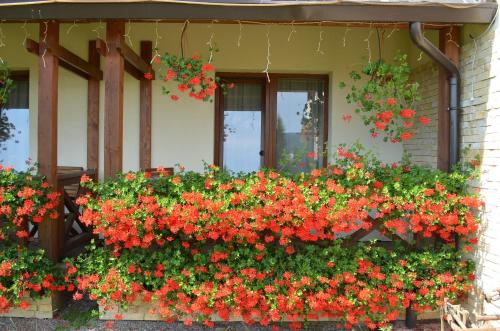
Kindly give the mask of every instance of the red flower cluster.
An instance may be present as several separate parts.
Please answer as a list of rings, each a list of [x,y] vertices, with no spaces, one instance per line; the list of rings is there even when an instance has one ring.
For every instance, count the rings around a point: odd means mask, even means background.
[[[356,324],[363,323],[371,329],[384,326],[398,317],[399,312],[411,303],[417,311],[430,310],[446,296],[453,298],[470,289],[469,273],[470,265],[455,259],[449,260],[450,252],[446,252],[428,261],[425,253],[420,256],[402,251],[396,253],[408,259],[402,263],[380,248],[354,247],[339,255],[343,248],[334,243],[328,248],[322,249],[317,246],[309,246],[306,253],[285,257],[281,249],[273,250],[261,261],[248,266],[248,258],[259,250],[246,250],[239,247],[226,248],[225,254],[218,250],[190,253],[170,246],[162,251],[161,255],[153,255],[145,251],[126,252],[112,259],[101,249],[96,250],[78,263],[78,267],[69,266],[75,270],[77,293],[88,292],[106,311],[117,305],[127,305],[135,301],[155,304],[150,313],[168,322],[183,320],[190,326],[193,320],[204,321],[205,325],[212,326],[211,320],[215,315],[224,320],[236,317],[251,325],[257,323],[266,326],[286,320],[290,321],[289,328],[301,328],[303,319],[314,320],[328,318],[341,320],[347,329]],[[274,260],[279,260],[282,268],[289,270],[295,264],[298,270],[279,271],[270,264]],[[104,265],[95,267],[91,262],[97,255]],[[443,269],[443,265],[455,263],[454,270]],[[328,260],[334,254],[339,265],[334,265]],[[299,265],[305,261],[311,261],[306,270]],[[169,267],[158,264],[158,260],[164,260]]]
[[[52,291],[60,291],[66,289],[54,264],[43,255],[43,251],[36,251],[28,248],[18,239],[28,239],[29,223],[34,224],[57,219],[57,208],[59,204],[59,194],[52,191],[46,181],[38,175],[34,175],[32,170],[25,172],[16,172],[9,168],[5,168],[0,165],[0,308],[0,312],[6,312],[11,308],[16,306],[26,310],[29,305],[23,298],[27,295],[46,295]]]
[[[347,166],[333,165],[324,169],[316,169],[299,180],[284,177],[274,172],[258,172],[243,179],[237,178],[219,182],[211,173],[201,178],[198,186],[184,182],[179,176],[154,179],[155,183],[162,182],[165,187],[171,187],[180,192],[176,198],[166,200],[146,183],[133,201],[118,194],[93,199],[88,197],[78,201],[86,207],[81,218],[85,225],[94,227],[94,232],[103,236],[107,245],[113,245],[117,251],[123,248],[163,246],[178,236],[182,236],[189,241],[218,240],[256,245],[279,244],[286,247],[296,241],[314,242],[335,239],[340,236],[362,229],[366,230],[379,229],[386,235],[420,234],[426,237],[437,236],[447,242],[452,242],[455,235],[466,237],[475,233],[477,229],[477,219],[473,212],[483,204],[477,197],[451,191],[438,181],[433,184],[415,189],[411,168],[406,166],[386,167],[373,169],[353,153],[340,149],[339,154],[350,162]],[[392,189],[394,183],[408,186],[406,192]],[[135,178],[126,175],[125,180],[126,185],[136,185]]]
[[[411,139],[417,132],[413,128],[416,121],[416,112],[414,108],[416,101],[421,100],[418,91],[418,84],[410,82],[410,68],[404,55],[397,55],[392,63],[388,63],[381,60],[376,62],[366,64],[361,73],[351,72],[351,78],[355,81],[359,81],[364,74],[366,79],[358,86],[354,84],[347,95],[347,101],[356,105],[356,113],[362,114],[363,123],[370,127],[371,137],[383,136],[383,140],[395,143]],[[422,125],[429,125],[430,121],[426,116],[420,116],[419,120]],[[341,87],[345,87],[345,83],[341,83]]]
[[[189,90],[189,96],[197,100],[208,101],[214,96],[215,91],[218,87],[225,88],[229,86],[224,84],[212,76],[215,70],[214,66],[210,63],[203,63],[199,56],[195,55],[190,58],[184,58],[167,53],[158,58],[157,64],[161,66],[159,71],[164,73],[161,78],[166,82],[174,80],[177,84],[177,89],[181,94]],[[169,97],[174,101],[179,100],[179,95],[173,94]],[[164,92],[168,94],[171,92],[164,87]]]
[[[478,220],[474,213],[483,203],[463,188],[470,172],[448,174],[414,166],[394,164],[389,166],[362,156],[356,150],[340,148],[336,164],[292,177],[269,171],[232,177],[211,166],[205,174],[183,173],[174,175],[163,173],[157,178],[141,173],[129,173],[102,184],[85,181],[84,185],[94,192],[78,201],[84,209],[82,221],[104,240],[104,247],[94,247],[68,267],[68,280],[74,280],[79,295],[85,291],[105,309],[139,300],[156,303],[152,312],[167,321],[184,320],[187,326],[197,319],[210,327],[214,313],[224,320],[237,316],[250,324],[272,325],[287,319],[291,328],[300,328],[302,319],[337,318],[346,326],[363,323],[372,329],[383,326],[397,317],[399,311],[411,304],[418,311],[431,309],[446,296],[454,298],[470,290],[472,264],[461,260],[459,252],[454,251],[452,239],[457,235],[474,243]],[[397,243],[390,249],[360,243],[345,249],[346,240],[339,239],[353,232],[376,229]],[[438,249],[407,250],[403,238],[438,237],[442,242]]]
[[[0,164],[0,218],[4,220],[0,232],[0,242],[4,240],[12,240],[9,237],[15,234],[19,238],[28,238],[28,233],[26,230],[27,226],[27,222],[40,223],[46,218],[53,219],[57,219],[58,215],[57,208],[59,204],[59,193],[52,191],[47,182],[37,176],[33,176],[28,172],[15,172],[10,168],[5,168]]]

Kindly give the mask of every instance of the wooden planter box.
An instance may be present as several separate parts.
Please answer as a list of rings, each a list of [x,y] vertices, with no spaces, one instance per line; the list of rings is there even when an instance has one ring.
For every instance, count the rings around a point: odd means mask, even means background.
[[[27,309],[15,308],[11,308],[8,313],[0,314],[0,317],[13,317],[30,318],[49,319],[53,318],[54,309],[53,302],[51,296],[47,296],[39,299],[33,300],[30,296],[25,296],[23,300],[30,304]]]
[[[162,319],[159,314],[151,314],[151,310],[158,310],[157,305],[153,302],[145,303],[139,298],[129,305],[127,310],[117,306],[111,306],[111,309],[105,311],[103,307],[99,305],[99,315],[101,320],[115,320],[116,314],[120,314],[123,320],[134,320],[157,321],[163,320]],[[427,313],[418,314],[417,319],[419,320],[440,319],[439,311],[425,312]],[[220,322],[225,321],[220,318],[218,314],[213,314],[210,319],[214,322]],[[228,322],[241,322],[243,318],[235,316],[231,316]],[[322,322],[335,321],[335,319],[322,318],[314,321]],[[406,315],[402,312],[397,320],[404,320]],[[288,320],[282,320],[285,322]]]

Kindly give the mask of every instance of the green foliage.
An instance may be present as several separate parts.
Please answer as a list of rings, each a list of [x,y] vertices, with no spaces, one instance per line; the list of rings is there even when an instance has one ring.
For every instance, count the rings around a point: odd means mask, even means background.
[[[8,67],[6,62],[3,62],[0,58],[0,110],[2,110],[4,106],[8,103],[8,97],[9,99],[10,92],[14,87],[14,83],[12,79],[10,77],[10,71]]]
[[[84,208],[81,220],[104,239],[89,246],[86,253],[68,262],[68,273],[79,292],[86,292],[102,306],[128,304],[143,297],[157,305],[162,319],[192,318],[205,322],[215,312],[225,319],[232,314],[242,314],[246,322],[253,323],[254,318],[267,325],[269,321],[278,322],[285,316],[304,316],[312,319],[327,316],[337,317],[347,325],[365,323],[371,328],[384,326],[411,302],[420,311],[436,307],[445,296],[454,300],[471,289],[473,266],[454,246],[455,235],[474,244],[478,220],[476,213],[482,204],[477,195],[468,191],[466,183],[476,171],[466,169],[449,173],[409,164],[406,159],[399,163],[385,164],[359,145],[339,146],[332,165],[323,169],[313,169],[310,173],[282,174],[269,170],[234,176],[209,165],[204,173],[178,171],[174,176],[159,168],[156,175],[139,172],[122,174],[103,183],[95,183],[84,177],[82,184],[92,192],[77,202]],[[337,237],[360,230],[378,229],[394,241],[389,248],[378,242],[351,243]]]
[[[392,63],[381,60],[374,62],[367,63],[360,72],[354,71],[350,73],[352,84],[346,97],[348,102],[356,106],[355,110],[361,117],[364,124],[370,128],[370,132],[373,137],[383,134],[383,140],[395,143],[410,139],[415,133],[414,127],[416,118],[415,113],[416,104],[421,98],[418,91],[419,84],[410,81],[410,68],[407,62],[407,55],[397,54]],[[427,125],[429,121],[425,116],[420,116],[419,119],[422,124]],[[345,88],[346,84],[342,81],[338,87]]]

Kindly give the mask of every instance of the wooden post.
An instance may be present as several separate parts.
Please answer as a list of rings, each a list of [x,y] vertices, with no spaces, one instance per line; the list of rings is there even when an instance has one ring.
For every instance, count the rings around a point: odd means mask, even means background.
[[[90,77],[88,80],[88,94],[87,117],[87,169],[96,169],[96,173],[98,173],[99,163],[99,108],[100,86],[100,82],[98,79]],[[88,58],[89,63],[99,68],[100,66],[100,55],[97,50],[96,45],[96,41],[89,41]]]
[[[152,81],[143,77],[140,81],[140,164],[140,168],[144,170],[150,168],[151,168],[151,131],[152,109]],[[152,58],[152,41],[141,41],[141,57],[146,63],[150,63]]]
[[[449,146],[450,123],[449,120],[449,93],[448,76],[445,70],[440,67],[439,72],[438,88],[439,94],[438,127],[438,161],[437,168],[447,172],[450,155]],[[459,61],[459,49],[460,27],[456,26],[442,29],[439,32],[439,48],[445,55],[458,65]]]
[[[57,121],[58,109],[58,74],[59,62],[57,57],[48,50],[51,45],[59,45],[59,23],[55,21],[51,21],[40,24],[39,67],[38,101],[38,158],[39,170],[47,179],[49,184],[60,191],[57,181],[57,143],[58,139],[57,135],[58,129]],[[59,218],[56,220],[47,220],[39,225],[39,229],[40,241],[48,257],[54,261],[59,261],[61,257],[64,223],[63,204],[61,199],[59,211]]]
[[[118,49],[124,37],[124,21],[108,21],[106,34],[108,51],[106,59],[106,65],[104,74],[105,84],[105,112],[104,145],[104,177],[106,179],[122,171],[123,147],[123,100],[124,78],[124,60]]]

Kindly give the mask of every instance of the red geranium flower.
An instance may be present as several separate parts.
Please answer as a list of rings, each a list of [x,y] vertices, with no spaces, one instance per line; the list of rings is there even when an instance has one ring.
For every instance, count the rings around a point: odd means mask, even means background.
[[[423,125],[429,125],[430,123],[430,119],[425,116],[421,116],[420,115],[419,120]]]
[[[416,112],[415,110],[408,109],[404,109],[400,111],[399,115],[404,118],[411,118],[415,116]]]
[[[215,69],[215,68],[212,64],[208,63],[204,64],[202,66],[202,71],[214,71]]]

